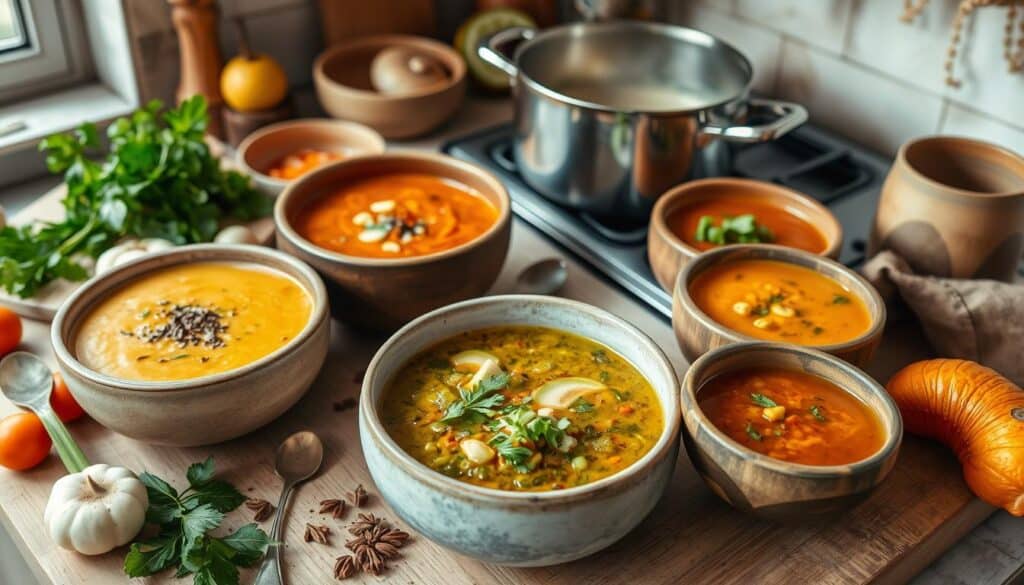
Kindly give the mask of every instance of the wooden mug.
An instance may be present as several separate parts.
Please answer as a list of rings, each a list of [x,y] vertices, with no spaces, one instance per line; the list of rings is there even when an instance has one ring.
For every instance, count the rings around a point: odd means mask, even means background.
[[[1024,158],[1014,152],[986,142],[954,136],[932,136],[912,140],[902,146],[882,188],[869,246],[869,255],[887,248],[902,256],[916,273],[942,277],[992,279],[1012,282],[1024,247]]]

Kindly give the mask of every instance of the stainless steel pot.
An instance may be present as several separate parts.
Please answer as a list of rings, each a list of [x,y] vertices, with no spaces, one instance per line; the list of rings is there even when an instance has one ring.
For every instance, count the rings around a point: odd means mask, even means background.
[[[806,121],[806,109],[794,103],[748,98],[752,69],[746,58],[731,46],[704,32],[670,25],[622,21],[605,23],[580,23],[539,31],[523,28],[507,29],[485,40],[477,50],[481,57],[512,76],[515,107],[515,158],[524,180],[543,195],[560,203],[599,215],[646,221],[656,199],[670,187],[690,179],[728,174],[731,167],[729,142],[755,142],[775,139]]]

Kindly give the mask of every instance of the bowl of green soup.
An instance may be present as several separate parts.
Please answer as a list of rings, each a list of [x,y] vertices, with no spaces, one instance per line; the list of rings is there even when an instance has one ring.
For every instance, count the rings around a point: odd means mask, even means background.
[[[632,529],[649,513],[663,493],[674,469],[679,444],[678,385],[674,369],[658,346],[637,328],[605,311],[583,303],[551,297],[516,295],[487,297],[459,303],[431,312],[405,326],[383,345],[373,359],[364,378],[360,406],[360,436],[364,455],[379,492],[399,516],[428,538],[455,551],[486,562],[519,566],[547,566],[584,557],[612,544]]]

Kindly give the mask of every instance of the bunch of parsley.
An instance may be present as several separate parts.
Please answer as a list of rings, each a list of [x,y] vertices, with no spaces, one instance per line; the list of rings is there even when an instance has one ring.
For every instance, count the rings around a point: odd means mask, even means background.
[[[190,487],[180,493],[165,481],[149,473],[143,473],[138,477],[146,487],[149,499],[146,521],[159,526],[159,532],[155,537],[132,543],[124,564],[124,571],[130,577],[150,576],[169,568],[177,567],[176,578],[192,574],[194,585],[237,585],[239,581],[238,567],[252,567],[263,557],[270,543],[268,536],[254,524],[249,524],[224,537],[215,537],[207,534],[221,524],[226,513],[236,509],[246,498],[229,483],[214,478],[214,465],[212,457],[203,462],[190,465],[186,475]]]
[[[161,102],[155,100],[126,118],[118,119],[107,128],[108,147],[104,150],[95,124],[84,124],[71,133],[50,136],[39,143],[50,172],[63,173],[68,192],[63,202],[66,211],[64,221],[0,229],[0,288],[24,298],[33,296],[40,287],[55,279],[82,280],[89,275],[81,260],[83,256],[96,257],[123,236],[164,238],[178,244],[212,241],[223,218],[247,221],[269,214],[272,202],[252,188],[247,177],[237,172],[222,170],[203,139],[207,123],[207,106],[202,96],[195,96],[164,112]]]

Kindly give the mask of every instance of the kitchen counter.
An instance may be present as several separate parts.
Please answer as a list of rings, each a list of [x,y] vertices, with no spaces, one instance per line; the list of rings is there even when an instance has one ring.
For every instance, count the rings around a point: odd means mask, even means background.
[[[18,474],[0,469],[0,519],[14,544],[24,553],[27,569],[23,569],[9,539],[0,534],[0,583],[29,583],[33,574],[42,583],[100,583],[118,583],[117,560],[107,555],[91,566],[77,558],[69,564],[70,555],[49,545],[39,523],[30,523],[25,507],[38,501],[40,496],[21,493]],[[1020,574],[1024,560],[1024,523],[1000,511],[978,526],[915,579],[918,584],[947,583],[995,584],[1005,582]],[[561,295],[604,307],[643,329],[664,349],[682,375],[686,365],[676,345],[668,322],[568,257],[569,280]],[[514,224],[510,253],[493,293],[509,290],[519,270],[535,260],[555,256],[566,257],[566,253],[518,219]],[[394,144],[393,148],[436,149],[442,140],[507,120],[511,113],[505,101],[468,101],[461,115],[438,133],[424,140]],[[128,454],[133,442],[114,436],[91,420],[73,424],[72,432],[93,460],[119,461],[137,468],[146,465],[144,455],[157,449],[145,449]],[[922,340],[910,329],[888,337],[871,372],[882,378],[923,352]],[[367,361],[381,340],[356,339],[345,327],[335,323],[332,338],[332,352],[344,347],[346,359]],[[0,191],[0,203],[11,213],[54,184],[53,178]],[[26,321],[22,348],[42,355],[52,363],[47,323]],[[309,395],[287,415],[294,420],[316,396],[331,392],[350,380],[338,381],[322,375]],[[249,440],[260,434],[259,448],[268,449],[287,430],[276,424],[238,441]],[[180,450],[181,471],[189,461],[205,456],[204,448]],[[61,464],[53,457],[28,475],[51,474]],[[249,462],[268,459],[270,451],[254,453]],[[0,416],[15,409],[0,398]],[[354,424],[354,419],[338,418],[341,424]],[[240,462],[220,462],[227,466],[238,466]],[[165,458],[171,449],[159,449]],[[354,443],[339,448],[358,448]]]

